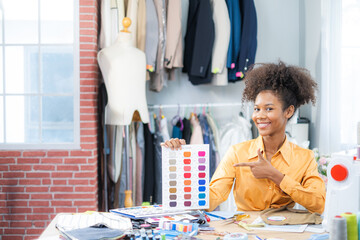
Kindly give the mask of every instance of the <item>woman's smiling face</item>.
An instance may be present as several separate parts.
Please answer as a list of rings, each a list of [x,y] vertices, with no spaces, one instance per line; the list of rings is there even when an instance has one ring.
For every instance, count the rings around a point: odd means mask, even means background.
[[[261,136],[273,136],[277,134],[285,133],[285,129],[288,119],[292,116],[293,112],[288,108],[283,111],[283,104],[277,95],[273,91],[269,90],[265,90],[260,92],[257,96],[255,100],[254,107],[254,111],[252,115],[252,118]]]

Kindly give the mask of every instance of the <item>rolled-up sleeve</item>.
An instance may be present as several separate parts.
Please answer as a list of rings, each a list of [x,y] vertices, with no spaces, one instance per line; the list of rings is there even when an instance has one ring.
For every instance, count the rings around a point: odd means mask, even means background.
[[[301,182],[301,183],[296,181],[287,175],[286,174],[280,184],[280,188],[292,198],[296,202],[300,204],[306,208],[311,212],[321,213],[324,211],[325,203],[325,185],[323,181],[319,176],[317,169],[317,165],[313,157],[309,162],[308,166]]]
[[[216,207],[227,199],[231,191],[235,176],[235,169],[233,165],[236,161],[236,156],[235,151],[233,147],[231,147],[226,154],[220,163],[215,172],[210,183],[210,207],[207,211],[213,211]]]

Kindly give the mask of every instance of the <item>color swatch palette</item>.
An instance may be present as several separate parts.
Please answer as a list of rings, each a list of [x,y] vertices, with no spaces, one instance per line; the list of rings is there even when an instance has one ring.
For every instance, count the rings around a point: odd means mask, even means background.
[[[162,150],[162,204],[164,209],[205,209],[209,208],[209,147],[208,143],[203,145],[184,145],[181,150],[173,150],[163,147]]]

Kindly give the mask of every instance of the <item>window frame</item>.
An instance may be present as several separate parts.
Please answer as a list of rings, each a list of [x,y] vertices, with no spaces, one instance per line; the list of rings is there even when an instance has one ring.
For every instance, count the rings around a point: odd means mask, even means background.
[[[73,44],[48,44],[50,43],[42,44],[41,41],[41,22],[40,18],[41,14],[40,10],[42,1],[38,0],[38,44],[27,44],[22,43],[11,44],[5,43],[5,15],[2,11],[1,17],[2,25],[2,42],[0,46],[2,50],[2,65],[3,69],[2,73],[3,83],[3,91],[0,95],[3,99],[3,123],[2,127],[4,136],[3,141],[5,142],[0,143],[0,150],[41,149],[41,150],[60,149],[80,149],[80,11],[79,0],[73,0],[74,8],[73,23],[74,29],[73,27],[74,35]],[[31,46],[37,46],[39,50],[39,78],[41,78],[41,53],[42,48],[41,47],[62,45],[68,45],[73,47],[73,115],[73,125],[74,129],[73,138],[73,142],[51,143],[46,143],[42,142],[36,143],[5,143],[6,137],[6,96],[22,96],[26,97],[31,96],[38,96],[39,98],[46,96],[62,96],[62,94],[49,94],[41,92],[35,93],[6,93],[5,84],[5,48],[8,46]],[[42,130],[42,101],[40,98],[39,102],[39,126],[40,140],[42,140],[41,136]],[[23,114],[27,114],[25,110]],[[25,122],[25,127],[28,125]]]

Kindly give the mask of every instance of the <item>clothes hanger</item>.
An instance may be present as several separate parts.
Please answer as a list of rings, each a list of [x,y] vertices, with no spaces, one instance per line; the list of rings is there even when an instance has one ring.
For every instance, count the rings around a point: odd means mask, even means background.
[[[171,123],[174,127],[176,125],[179,120],[181,125],[180,127],[181,132],[182,131],[184,127],[182,119],[180,115],[180,104],[178,104],[178,110],[177,115],[174,116],[171,121]]]

